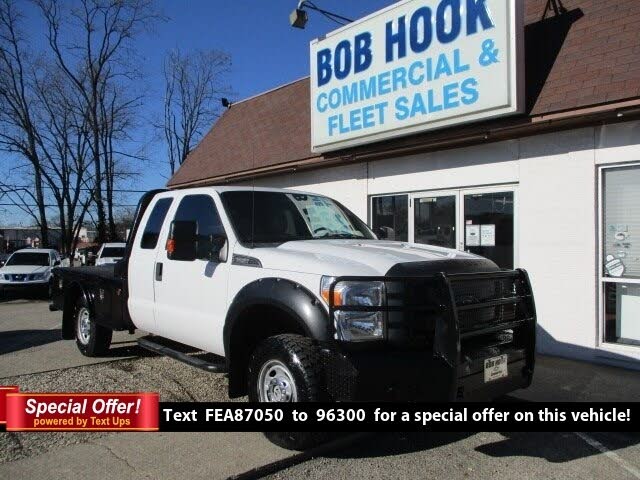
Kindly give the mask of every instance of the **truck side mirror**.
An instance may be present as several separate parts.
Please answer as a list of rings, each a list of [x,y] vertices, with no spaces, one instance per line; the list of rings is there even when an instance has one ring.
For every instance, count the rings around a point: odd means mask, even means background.
[[[170,260],[189,261],[194,261],[197,257],[197,223],[192,221],[171,221],[169,236],[166,246],[167,256]]]
[[[386,227],[379,227],[376,232],[378,239],[382,240],[388,238],[388,231],[384,228]]]
[[[214,234],[210,236],[211,254],[209,260],[215,262],[226,262],[228,250],[227,246],[228,244],[226,235],[222,234]]]

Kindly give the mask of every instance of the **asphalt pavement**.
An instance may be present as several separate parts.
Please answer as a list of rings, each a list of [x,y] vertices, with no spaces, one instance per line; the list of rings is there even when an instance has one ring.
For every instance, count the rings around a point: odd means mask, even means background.
[[[154,478],[224,479],[292,456],[296,453],[277,447],[265,439],[261,433],[132,433],[60,432],[37,433],[27,432],[0,432],[0,478],[66,479],[71,477],[123,479]],[[61,312],[49,312],[47,302],[35,300],[14,300],[0,303],[0,385],[18,385],[21,391],[54,391],[65,392],[84,391],[159,392],[161,401],[227,401],[227,380],[224,375],[205,372],[167,358],[152,355],[138,347],[128,333],[119,332],[114,335],[114,345],[109,356],[96,359],[81,356],[73,341],[62,340],[60,336]]]
[[[271,474],[268,478],[289,479],[341,478],[374,480],[391,478],[494,479],[640,479],[640,435],[612,433],[397,433],[360,435],[315,453],[315,459],[272,446],[260,433],[97,433],[82,432],[22,433],[0,432],[0,478],[70,478],[74,477],[122,479],[155,478],[256,478],[261,474]],[[128,333],[114,335],[114,348],[110,357],[94,360],[81,356],[73,341],[60,340],[60,312],[48,312],[46,301],[15,301],[0,303],[0,385],[19,385],[22,391],[158,391],[162,401],[228,401],[226,376],[201,371],[169,359],[148,354],[137,347]],[[548,357],[539,357],[533,387],[513,394],[510,400],[525,401],[557,400],[576,401],[638,401],[640,397],[640,373]]]
[[[114,332],[112,347],[108,356],[100,358],[83,357],[78,351],[74,342],[61,339],[61,312],[49,312],[47,301],[40,299],[14,299],[0,303],[0,380],[7,377],[50,371],[111,361],[124,358],[137,356],[140,352],[134,340],[140,335],[130,335],[126,332]]]

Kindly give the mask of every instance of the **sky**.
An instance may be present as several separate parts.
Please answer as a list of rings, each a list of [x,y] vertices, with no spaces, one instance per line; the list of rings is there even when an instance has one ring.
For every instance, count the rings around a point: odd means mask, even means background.
[[[140,66],[146,94],[142,114],[146,122],[158,121],[161,113],[163,85],[162,64],[166,51],[177,48],[184,52],[201,49],[215,49],[227,52],[232,57],[232,66],[228,82],[234,92],[232,100],[241,100],[309,75],[309,41],[340,27],[317,12],[309,10],[309,20],[304,30],[293,28],[289,25],[289,14],[297,6],[297,0],[158,0],[158,8],[168,21],[156,24],[152,32],[143,35],[136,40],[141,62]],[[144,144],[150,161],[141,171],[141,175],[126,188],[145,190],[165,186],[169,173],[165,150],[160,138],[153,139],[151,127],[141,129],[138,135],[140,144]],[[314,4],[321,8],[351,19],[357,19],[395,2],[391,0],[315,0]],[[29,224],[28,219],[14,211],[0,211],[0,223]],[[34,33],[42,28],[33,18],[26,18],[26,28]],[[131,193],[120,199],[123,204],[136,203],[140,193]]]
[[[146,37],[140,44],[149,73],[149,80],[153,85],[152,90],[156,96],[155,103],[161,106],[163,82],[161,68],[165,52],[176,47],[185,52],[200,49],[218,49],[227,52],[232,57],[232,67],[228,80],[234,92],[233,100],[241,100],[309,75],[309,45],[310,41],[335,29],[340,26],[314,11],[309,11],[309,20],[304,30],[289,26],[289,15],[297,4],[297,0],[194,0],[183,2],[172,0],[161,0],[159,7],[169,20],[157,27],[155,33]],[[314,4],[323,9],[351,19],[357,19],[395,2],[391,0],[315,0]],[[169,173],[167,168],[160,174],[150,175],[145,179],[149,188],[165,184]],[[157,157],[164,157],[161,148]]]

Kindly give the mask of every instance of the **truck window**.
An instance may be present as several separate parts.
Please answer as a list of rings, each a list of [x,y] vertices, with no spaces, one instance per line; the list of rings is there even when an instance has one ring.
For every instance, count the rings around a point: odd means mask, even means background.
[[[157,201],[148,219],[141,241],[141,248],[146,249],[153,249],[156,247],[160,232],[161,229],[168,210],[173,200],[172,198],[162,198]]]
[[[307,194],[246,190],[248,191],[230,191],[222,193],[221,197],[232,225],[241,244],[269,244],[300,240],[331,239],[373,239],[373,235],[363,222],[352,213],[336,202],[324,196]]]
[[[193,221],[197,223],[197,258],[207,260],[212,247],[211,236],[214,235],[226,234],[213,200],[209,195],[198,194],[196,195],[187,195],[181,201],[177,209],[174,220],[183,221]]]

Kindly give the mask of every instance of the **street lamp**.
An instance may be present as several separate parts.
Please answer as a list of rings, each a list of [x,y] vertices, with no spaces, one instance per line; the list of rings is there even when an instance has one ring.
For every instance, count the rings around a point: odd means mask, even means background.
[[[350,19],[317,7],[315,4],[307,0],[300,0],[296,9],[292,11],[289,18],[291,26],[297,28],[304,29],[308,19],[308,14],[305,9],[315,10],[327,18],[341,25],[344,25],[353,21]]]

